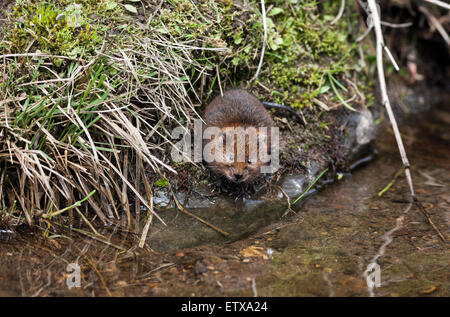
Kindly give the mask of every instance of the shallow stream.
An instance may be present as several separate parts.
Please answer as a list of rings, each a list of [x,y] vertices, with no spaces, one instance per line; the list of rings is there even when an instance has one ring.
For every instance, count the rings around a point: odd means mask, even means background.
[[[24,232],[18,228],[16,234],[3,228],[0,234],[0,296],[247,296],[426,296],[450,296],[450,254],[447,242],[443,242],[422,213],[414,207],[404,214],[409,198],[407,185],[403,174],[396,178],[394,174],[403,169],[392,131],[388,128],[380,131],[376,145],[378,153],[372,161],[296,204],[288,211],[284,197],[270,202],[233,200],[202,196],[201,192],[192,194],[191,201],[203,202],[203,207],[188,210],[229,233],[229,237],[225,237],[194,219],[174,209],[159,212],[167,226],[156,223],[150,229],[146,246],[142,249],[138,248],[139,237],[114,228],[106,228],[102,231],[103,237],[96,240],[77,232],[67,233],[44,239],[42,231]],[[405,121],[401,128],[403,138],[412,167],[412,175],[417,195],[435,225],[448,241],[450,234],[450,108],[441,107],[426,114],[417,115]],[[378,253],[380,285],[370,290],[364,274],[368,266]],[[294,197],[305,190],[308,185],[294,176],[287,176],[283,189]],[[72,277],[67,270],[71,262],[80,266],[80,287],[69,288],[67,282]],[[379,196],[391,181],[393,185]],[[396,226],[399,216],[398,229],[388,234]]]

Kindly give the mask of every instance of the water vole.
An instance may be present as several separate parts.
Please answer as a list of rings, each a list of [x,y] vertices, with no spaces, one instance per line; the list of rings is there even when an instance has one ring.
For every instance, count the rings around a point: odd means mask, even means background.
[[[241,129],[254,129],[257,137],[262,135],[262,139],[266,146],[269,156],[271,143],[270,136],[270,129],[272,126],[272,119],[263,105],[258,98],[244,90],[234,89],[226,92],[221,96],[217,96],[205,109],[203,118],[205,122],[203,130],[210,127],[217,127],[220,131],[220,135],[203,140],[204,147],[207,143],[214,144],[222,143],[224,149],[219,153],[213,153],[217,159],[207,163],[211,171],[218,176],[223,176],[229,180],[236,183],[248,183],[256,179],[261,176],[261,167],[269,162],[260,160],[259,155],[251,155],[251,150],[256,140],[251,138],[247,135],[243,137],[239,137]],[[233,137],[229,138],[225,137],[230,133]],[[229,150],[226,151],[227,146]]]

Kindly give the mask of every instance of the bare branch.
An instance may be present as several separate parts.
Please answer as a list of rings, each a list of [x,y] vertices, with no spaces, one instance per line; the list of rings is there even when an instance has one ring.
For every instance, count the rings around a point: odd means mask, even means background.
[[[420,6],[419,9],[422,13],[424,13],[427,18],[427,19],[431,25],[435,27],[441,35],[449,47],[450,45],[450,38],[446,31],[437,18],[432,15],[430,11],[426,8],[424,6]]]
[[[263,42],[261,54],[259,64],[256,72],[254,77],[253,77],[252,81],[255,81],[257,78],[261,69],[264,57],[266,44],[267,42],[267,25],[265,8],[265,4],[264,0],[261,0],[261,6],[263,22],[264,32]]]
[[[373,27],[374,26],[369,26],[366,30],[361,36],[356,39],[356,42],[360,42],[361,41],[369,34]]]
[[[432,4],[442,7],[448,10],[450,10],[450,4],[446,3],[442,1],[436,0],[423,0],[425,1]]]
[[[332,25],[336,23],[341,17],[344,11],[345,7],[345,0],[341,0],[341,4],[338,14],[335,18],[330,24]]]
[[[383,47],[385,47],[381,27],[380,20],[377,9],[376,5],[375,0],[368,0],[368,4],[376,36],[376,44],[377,68],[378,76],[382,98],[382,103],[386,108],[396,139],[403,164],[404,165],[406,178],[409,186],[411,196],[414,200],[415,196],[410,170],[410,166],[402,140],[397,124],[396,120],[391,107],[390,102],[388,97],[383,65]]]
[[[411,22],[401,23],[397,24],[384,21],[380,21],[380,23],[381,25],[393,28],[406,28],[411,26],[414,24]]]
[[[383,47],[390,60],[394,67],[396,71],[399,71],[399,68],[393,56],[387,46],[383,45]]]

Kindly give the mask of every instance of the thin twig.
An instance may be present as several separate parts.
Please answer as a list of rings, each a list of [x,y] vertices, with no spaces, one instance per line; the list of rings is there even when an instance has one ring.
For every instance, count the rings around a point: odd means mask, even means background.
[[[335,18],[330,24],[332,25],[336,23],[341,17],[344,11],[345,7],[345,0],[341,0],[341,4],[338,14]]]
[[[312,101],[316,104],[322,108],[326,111],[330,111],[330,109],[325,103],[321,101],[316,98],[313,98]]]
[[[448,10],[450,10],[450,4],[446,3],[442,1],[436,0],[423,0],[425,1],[432,4],[440,6]]]
[[[180,211],[194,218],[204,224],[208,226],[221,234],[226,237],[229,237],[229,233],[226,232],[212,224],[193,214],[184,208],[180,203],[174,192],[170,183],[168,181],[168,185],[175,203]]]
[[[98,236],[95,236],[82,230],[75,228],[71,228],[71,230],[84,235],[92,239],[103,243],[107,245],[115,248],[123,252],[125,252],[128,250],[124,248],[102,238],[100,237],[104,237],[102,235]],[[63,226],[66,227],[67,229],[67,226]]]
[[[411,26],[414,24],[411,22],[401,23],[397,24],[384,21],[380,21],[380,24],[384,26],[386,26],[392,28],[406,28]]]
[[[267,40],[267,23],[266,18],[265,5],[264,0],[261,0],[261,5],[263,24],[264,30],[264,34],[262,48],[259,64],[256,72],[252,80],[253,81],[255,81],[257,78],[261,69],[264,57]]]
[[[223,91],[221,82],[220,77],[219,66],[220,65],[216,64],[216,70],[218,82],[219,87],[221,95],[222,97],[223,95]]]
[[[436,17],[430,13],[428,9],[422,6],[419,6],[419,10],[424,13],[428,20],[430,24],[436,28],[442,37],[445,41],[448,46],[450,46],[450,38],[448,34],[444,28]]]
[[[409,186],[411,197],[414,199],[415,195],[411,175],[409,162],[407,158],[406,153],[396,120],[391,107],[390,102],[388,97],[383,65],[383,50],[384,44],[380,21],[376,5],[375,0],[368,0],[369,7],[376,36],[377,68],[378,76],[382,98],[382,102],[386,109],[393,129],[398,146],[401,157],[405,170],[405,175]]]
[[[373,27],[374,26],[369,26],[371,27],[368,27],[364,33],[356,39],[356,42],[360,42],[361,41],[369,34]]]
[[[288,205],[287,209],[283,215],[282,216],[282,217],[286,216],[289,212],[296,214],[294,210],[292,210],[291,205],[290,198],[287,194],[283,189],[281,186],[277,185],[271,185],[281,191],[281,192],[286,198]]]
[[[426,211],[422,204],[417,200],[415,200],[415,204],[422,213],[427,219],[430,224],[437,233],[441,240],[445,242],[446,240],[445,238],[438,228],[434,223],[429,215]]]
[[[146,175],[143,175],[143,178],[145,190],[147,194],[147,198],[149,202],[149,205],[152,210],[150,210],[150,214],[144,227],[139,243],[139,247],[142,248],[144,247],[148,232],[148,231],[153,219],[153,214],[155,213],[153,209],[153,192],[149,183],[148,179]],[[144,168],[143,163],[141,158],[138,158],[138,169],[141,170],[145,171]]]
[[[396,71],[399,71],[399,67],[390,51],[387,46],[384,45],[384,50],[388,56]]]
[[[386,186],[379,192],[378,191],[378,196],[380,197],[388,190],[393,186],[397,178],[403,173],[404,169],[400,169],[400,170],[396,172],[393,178],[390,183]]]
[[[19,57],[40,57],[53,58],[64,59],[82,62],[85,60],[77,58],[73,58],[66,56],[54,55],[42,53],[19,53],[17,54],[10,54],[0,55],[1,60],[2,59],[4,58]]]
[[[68,210],[69,210],[76,207],[80,207],[84,201],[88,200],[96,191],[94,190],[87,195],[87,196],[71,205],[55,212],[51,213],[44,214],[43,213],[42,218],[51,218],[61,214]]]

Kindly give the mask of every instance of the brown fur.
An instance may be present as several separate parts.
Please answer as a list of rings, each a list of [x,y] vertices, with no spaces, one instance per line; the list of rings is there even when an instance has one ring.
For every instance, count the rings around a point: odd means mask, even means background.
[[[270,150],[270,129],[272,126],[272,121],[270,116],[260,101],[253,95],[243,90],[235,90],[226,91],[223,96],[216,97],[206,108],[204,114],[204,119],[205,123],[203,130],[208,127],[218,127],[223,134],[217,138],[207,139],[203,142],[204,145],[212,141],[216,144],[221,141],[224,146],[224,153],[218,154],[222,158],[221,162],[214,162],[208,163],[208,166],[215,175],[224,176],[231,181],[239,183],[247,183],[256,179],[261,175],[260,168],[265,164],[258,159],[249,159],[250,147],[248,137],[242,138],[234,137],[230,146],[235,152],[231,155],[225,152],[226,138],[227,132],[239,127],[244,129],[249,128],[255,128],[257,136],[261,134],[258,128],[267,127],[267,149]],[[238,148],[245,148],[245,159],[240,161],[238,155]]]

